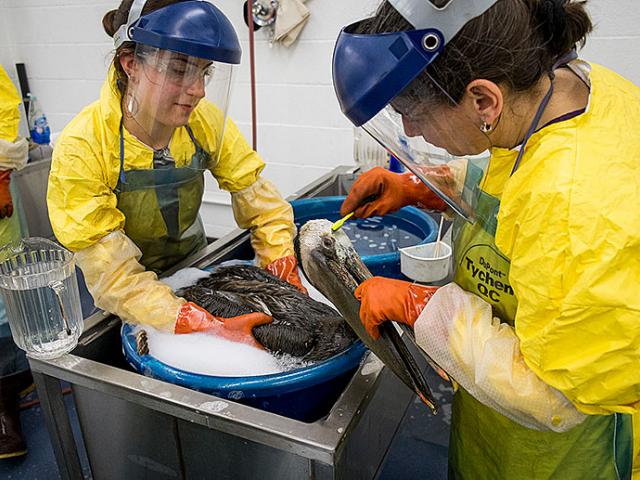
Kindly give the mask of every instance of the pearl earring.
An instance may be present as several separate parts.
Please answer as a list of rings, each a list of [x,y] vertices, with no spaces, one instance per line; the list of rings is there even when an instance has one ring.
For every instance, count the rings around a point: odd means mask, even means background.
[[[493,126],[483,121],[482,125],[480,126],[480,130],[484,133],[489,133],[493,130]]]

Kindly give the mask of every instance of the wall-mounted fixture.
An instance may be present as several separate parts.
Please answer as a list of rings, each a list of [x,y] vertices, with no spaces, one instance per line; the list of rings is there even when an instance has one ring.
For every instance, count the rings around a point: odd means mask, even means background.
[[[278,0],[249,0],[243,4],[245,5],[243,9],[245,22],[249,27],[250,23],[247,13],[248,12],[247,5],[248,1],[252,2],[251,10],[253,15],[254,32],[265,26],[270,26],[274,24],[277,16],[277,12],[279,4]]]

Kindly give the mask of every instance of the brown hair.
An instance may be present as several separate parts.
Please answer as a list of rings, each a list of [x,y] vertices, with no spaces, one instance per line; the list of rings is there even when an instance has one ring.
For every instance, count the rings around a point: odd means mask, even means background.
[[[103,18],[102,22],[105,32],[112,38],[114,35],[121,26],[127,23],[129,12],[134,0],[122,0],[119,7],[106,13]],[[134,53],[135,49],[135,42],[124,42],[115,52],[113,63],[116,73],[116,86],[122,96],[126,91],[128,79],[120,63],[120,57]],[[142,12],[142,16],[146,14],[172,4],[179,3],[187,0],[147,0]]]
[[[593,26],[585,7],[586,1],[560,0],[500,0],[483,14],[467,23],[447,45],[444,50],[400,95],[414,101],[459,102],[463,96],[467,85],[475,79],[482,78],[507,86],[512,93],[526,92],[535,87],[543,74],[549,74],[555,61],[578,45],[582,47]],[[413,26],[406,20],[385,0],[380,6],[375,16],[362,22],[355,33],[381,33],[414,30]],[[448,95],[435,85],[434,81],[447,90]]]

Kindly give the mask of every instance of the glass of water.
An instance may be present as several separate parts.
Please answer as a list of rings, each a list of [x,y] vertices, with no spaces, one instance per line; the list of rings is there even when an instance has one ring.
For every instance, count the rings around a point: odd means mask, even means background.
[[[83,328],[83,322],[73,254],[54,242],[40,238],[30,238],[11,243],[0,249],[0,290],[6,306],[7,314],[13,338],[16,344],[34,358],[45,359],[55,358],[71,351],[76,345]]]

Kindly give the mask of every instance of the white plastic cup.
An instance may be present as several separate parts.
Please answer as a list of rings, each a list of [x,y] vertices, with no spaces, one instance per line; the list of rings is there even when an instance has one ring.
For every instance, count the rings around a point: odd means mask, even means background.
[[[452,253],[451,247],[447,244],[442,242],[434,242],[400,249],[401,271],[407,277],[415,281],[422,282],[434,282],[442,280],[448,276],[450,268]],[[434,257],[437,249],[438,255]]]

